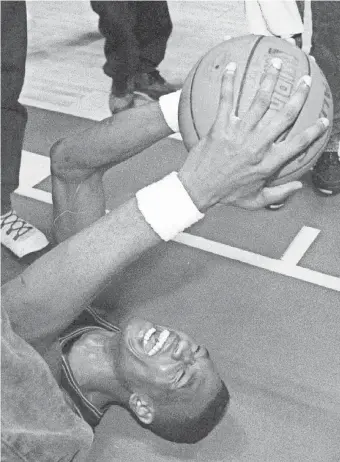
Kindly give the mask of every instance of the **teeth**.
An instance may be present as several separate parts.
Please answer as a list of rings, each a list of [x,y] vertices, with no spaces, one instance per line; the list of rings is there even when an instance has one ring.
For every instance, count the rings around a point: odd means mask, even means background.
[[[157,342],[154,346],[149,352],[148,355],[151,356],[155,355],[158,351],[160,351],[169,337],[170,333],[168,330],[163,330],[165,331],[162,331]]]
[[[144,336],[143,342],[144,350],[146,346],[151,337],[156,331],[157,330],[153,327],[151,328],[146,332]]]

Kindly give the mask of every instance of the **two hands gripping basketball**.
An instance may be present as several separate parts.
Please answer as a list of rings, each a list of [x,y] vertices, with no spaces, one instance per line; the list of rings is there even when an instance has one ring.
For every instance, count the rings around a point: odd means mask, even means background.
[[[203,211],[220,201],[250,209],[258,209],[273,203],[283,201],[302,186],[301,182],[293,181],[270,187],[267,182],[283,166],[305,150],[325,133],[329,126],[328,118],[320,118],[312,125],[289,138],[279,141],[281,136],[294,124],[307,98],[310,88],[311,76],[304,76],[300,81],[295,91],[283,108],[273,115],[269,110],[274,90],[280,74],[281,60],[274,57],[264,75],[261,84],[249,109],[241,118],[235,116],[233,109],[234,105],[234,87],[237,68],[236,63],[229,63],[223,74],[219,104],[215,120],[210,130],[190,151],[188,157],[179,173],[179,177],[198,208]]]

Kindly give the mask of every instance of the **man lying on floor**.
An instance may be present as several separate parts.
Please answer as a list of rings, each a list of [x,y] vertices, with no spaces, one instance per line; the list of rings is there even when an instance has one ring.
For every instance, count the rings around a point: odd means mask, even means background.
[[[99,319],[92,309],[85,310],[112,277],[151,248],[170,239],[203,217],[205,212],[221,200],[247,208],[260,208],[271,202],[284,199],[302,186],[299,182],[273,187],[265,187],[266,181],[279,167],[304,150],[327,129],[327,121],[322,119],[290,141],[275,142],[298,115],[309,91],[308,80],[302,81],[286,107],[269,122],[260,123],[269,106],[280,68],[277,58],[263,79],[262,86],[246,116],[241,120],[232,114],[235,64],[228,65],[224,74],[218,114],[212,129],[191,152],[180,170],[137,192],[136,196],[106,215],[102,179],[105,171],[172,133],[177,128],[174,104],[179,95],[170,95],[158,102],[116,115],[83,132],[58,142],[51,151],[55,222],[58,245],[3,287],[2,302],[2,452],[6,460],[50,461],[85,460],[93,439],[92,428],[108,406],[114,404],[125,407],[141,423],[163,437],[173,441],[192,443],[205,437],[221,419],[228,403],[228,393],[205,348],[182,333],[133,318],[119,331]],[[73,334],[82,321],[87,325]],[[67,384],[67,376],[73,383],[73,391]],[[64,353],[63,374],[61,349]]]

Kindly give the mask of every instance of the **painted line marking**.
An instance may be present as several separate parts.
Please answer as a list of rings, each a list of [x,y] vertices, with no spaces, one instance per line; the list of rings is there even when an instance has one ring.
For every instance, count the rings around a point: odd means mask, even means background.
[[[19,177],[19,186],[13,193],[36,200],[48,204],[52,204],[52,196],[51,192],[43,191],[33,187],[50,176],[50,159],[49,157],[23,150],[22,153]]]
[[[307,227],[303,227],[302,229],[294,239],[280,260],[275,259],[227,245],[216,242],[197,236],[186,233],[179,234],[173,241],[179,243],[227,258],[231,259],[256,267],[304,281],[340,292],[340,278],[297,266],[297,263],[317,236],[320,231],[316,229]],[[15,193],[21,196],[27,197],[52,206],[52,196],[51,192],[43,191],[33,187],[50,175],[50,158],[26,151],[23,151],[21,168],[20,173],[20,184]],[[34,173],[37,164],[39,166],[38,173]],[[308,246],[303,243],[309,242]],[[303,247],[305,249],[302,255],[302,252]],[[315,236],[312,242],[312,236]]]
[[[67,100],[67,105],[65,101],[56,101],[52,102],[50,95],[48,99],[44,96],[40,101],[38,98],[34,98],[29,95],[22,94],[20,98],[21,104],[30,106],[50,111],[57,112],[74,116],[81,117],[92,120],[99,121],[111,116],[111,113],[108,106],[108,94],[103,92],[93,91],[93,93],[89,95],[82,95],[75,99],[71,99]],[[90,107],[91,103],[93,105],[92,110]]]
[[[38,108],[54,112],[62,113],[91,120],[100,121],[111,116],[112,115],[108,107],[108,94],[103,92],[93,91],[93,93],[89,95],[80,97],[78,100],[68,105],[64,105],[47,101],[45,97],[42,101],[21,94],[20,101],[21,104]],[[170,138],[182,141],[181,133],[175,133],[169,136]]]
[[[22,154],[20,170],[19,179],[19,186],[30,187],[34,186],[42,181],[50,175],[50,158],[39,154],[37,154],[23,150]]]
[[[19,186],[15,191],[15,194],[42,202],[48,204],[52,205],[52,194],[49,192],[43,191],[39,189],[34,188],[27,186],[28,187],[23,186]]]
[[[186,233],[181,233],[172,241],[182,244],[226,258],[230,259],[279,274],[297,279],[340,292],[340,278],[297,266],[285,261],[275,259],[227,245],[216,242],[197,236]],[[38,189],[19,187],[15,192],[20,195],[45,203],[52,205],[52,194]]]
[[[316,239],[320,232],[320,230],[311,227],[303,226],[302,228],[290,244],[280,259],[290,265],[297,265],[304,255],[309,248]]]
[[[276,273],[287,276],[340,292],[340,278],[322,273],[312,270],[294,265],[288,264],[284,261],[274,259],[247,251],[216,242],[197,236],[186,233],[181,233],[172,241],[202,250],[216,255],[234,260],[253,266],[267,270]]]

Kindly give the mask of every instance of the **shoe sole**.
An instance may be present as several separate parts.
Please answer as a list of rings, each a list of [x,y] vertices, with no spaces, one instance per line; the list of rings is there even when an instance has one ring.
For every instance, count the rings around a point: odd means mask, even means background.
[[[274,211],[281,209],[285,204],[283,203],[279,203],[281,204],[271,204],[265,207],[266,209]]]
[[[154,98],[145,93],[144,93],[140,91],[134,91],[134,95],[143,99],[147,101],[152,102],[157,101],[159,97]]]
[[[321,193],[321,195],[329,197],[330,196],[334,196],[340,193],[340,189],[338,190],[325,189],[325,188],[316,187],[317,191]]]
[[[110,103],[109,106],[110,110],[112,114],[116,114],[132,108],[134,107],[134,99],[132,99],[132,101],[124,107],[112,110],[110,106]]]
[[[313,178],[313,175],[312,177],[312,183],[314,187],[321,195],[328,196],[336,195],[340,193],[340,182],[336,182],[331,184],[324,183],[317,178]]]
[[[160,97],[171,93],[176,90],[171,91],[170,89],[167,93],[163,92],[159,92],[150,90],[148,93],[137,89],[138,90],[134,90],[134,94],[139,96],[150,101],[158,101]]]

